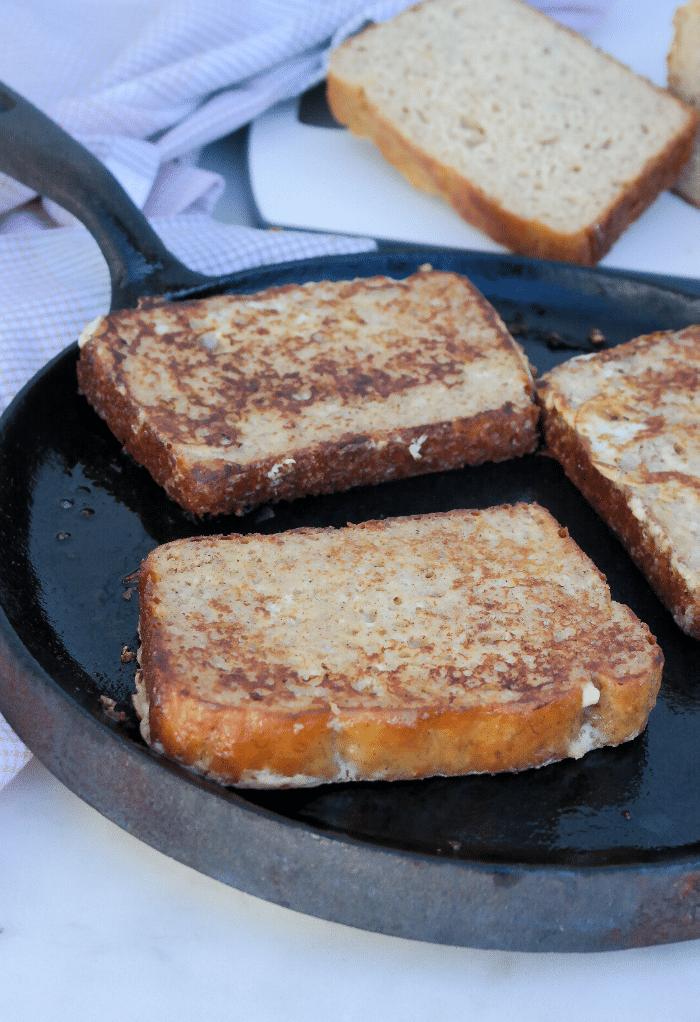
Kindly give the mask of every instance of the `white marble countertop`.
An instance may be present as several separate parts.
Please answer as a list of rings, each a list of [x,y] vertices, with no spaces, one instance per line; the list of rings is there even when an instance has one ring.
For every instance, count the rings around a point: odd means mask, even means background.
[[[462,1019],[477,1022],[561,1022],[665,1020],[697,1022],[699,1015],[700,941],[605,954],[526,954],[445,947],[379,935],[301,915],[231,889],[156,852],[99,815],[61,785],[34,759],[0,795],[0,1012],[8,1022],[143,1022],[164,1022],[248,1020],[278,1022],[432,1022],[436,1019]]]
[[[700,1017],[700,941],[605,954],[524,954],[437,946],[370,933],[307,917],[236,891],[170,859],[128,835],[73,795],[34,759],[0,795],[0,1018],[17,1022],[98,1020],[105,1022],[256,1019],[284,1022],[325,1020],[427,1022],[438,1018],[496,1022],[507,1019],[538,1022],[671,1019],[675,1022],[697,1022]],[[252,223],[256,217],[244,184],[245,135],[240,134],[205,150],[202,163],[225,174],[229,187],[216,214],[229,222]],[[658,63],[662,48],[667,45],[673,4],[659,0],[654,17],[662,6],[666,34],[650,33],[640,14],[647,4],[617,1],[638,57]],[[697,242],[691,210],[688,259],[673,271],[692,274]],[[663,219],[667,195],[655,215]]]

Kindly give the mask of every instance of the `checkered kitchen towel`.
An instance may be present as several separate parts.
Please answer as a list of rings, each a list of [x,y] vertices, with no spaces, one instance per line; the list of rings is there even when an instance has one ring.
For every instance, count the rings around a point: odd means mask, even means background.
[[[215,275],[264,264],[320,255],[372,249],[372,241],[294,232],[269,232],[221,224],[210,217],[224,186],[220,177],[196,166],[198,148],[241,127],[273,104],[301,93],[324,78],[328,50],[366,21],[388,19],[414,0],[176,0],[0,0],[0,79],[40,107],[103,161],[151,220],[167,247],[192,268]],[[27,187],[0,174],[0,409],[49,358],[75,339],[85,323],[109,307],[109,281],[105,263],[90,235],[56,204],[39,201]],[[610,2],[557,4],[538,0],[537,6],[584,32],[600,22]],[[0,787],[8,783],[30,756],[0,716]]]

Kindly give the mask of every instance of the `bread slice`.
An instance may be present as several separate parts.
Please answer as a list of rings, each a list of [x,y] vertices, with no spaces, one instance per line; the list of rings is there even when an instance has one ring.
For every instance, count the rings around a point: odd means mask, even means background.
[[[683,630],[700,639],[700,326],[693,326],[680,331],[650,334],[603,352],[573,358],[542,377],[539,393],[544,410],[544,433],[547,446],[564,467],[566,473],[615,532]]]
[[[625,606],[612,601],[604,577],[548,512],[537,505],[521,505],[374,521],[341,529],[301,529],[283,534],[193,538],[155,548],[142,566],[140,580],[140,665],[135,702],[145,738],[156,750],[219,782],[245,787],[309,786],[335,781],[420,778],[427,776],[522,770],[631,739],[643,730],[659,689],[663,656],[648,628]]]
[[[328,102],[335,117],[357,134],[373,140],[386,158],[418,188],[443,197],[465,219],[516,253],[583,264],[595,264],[625,229],[677,175],[690,156],[698,118],[694,111],[521,0],[426,0],[388,21],[368,28],[332,52],[327,77]]]
[[[678,8],[674,16],[674,35],[668,57],[668,88],[671,93],[700,112],[700,0],[692,0]],[[693,151],[690,160],[682,170],[674,185],[674,190],[693,205],[700,206],[700,135],[696,135]]]
[[[90,324],[82,334],[78,376],[80,389],[131,454],[182,507],[198,515],[245,510],[264,502],[346,489],[353,486],[514,457],[535,449],[538,414],[529,364],[496,313],[465,277],[427,270],[399,281],[385,277],[278,287],[252,295],[225,296],[113,313]]]

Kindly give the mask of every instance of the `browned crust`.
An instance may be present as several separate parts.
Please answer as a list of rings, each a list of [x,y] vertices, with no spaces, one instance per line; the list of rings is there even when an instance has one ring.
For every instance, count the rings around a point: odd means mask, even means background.
[[[90,342],[83,347],[77,367],[79,389],[130,454],[181,507],[196,515],[244,512],[261,503],[341,491],[354,486],[372,484],[492,461],[501,461],[533,452],[539,443],[538,428],[539,410],[534,400],[520,410],[508,402],[501,407],[470,416],[366,434],[348,433],[336,440],[304,448],[289,448],[282,460],[278,454],[242,466],[223,459],[211,459],[198,465],[179,457],[177,448],[152,423],[140,419],[141,408],[130,398],[128,388],[118,386],[120,352],[111,352],[109,358],[98,357]],[[513,343],[499,317],[482,296],[472,289],[485,322]],[[527,384],[530,399],[533,395],[532,384]],[[289,285],[280,291],[294,290],[295,285]]]
[[[480,413],[475,416],[370,435],[348,434],[335,441],[324,442],[317,447],[291,451],[286,455],[296,463],[281,474],[272,494],[269,476],[280,457],[269,457],[249,466],[232,466],[223,460],[198,469],[189,468],[178,478],[177,456],[148,424],[134,433],[139,409],[117,392],[110,403],[101,399],[107,385],[101,367],[88,353],[79,364],[79,387],[136,461],[143,465],[172,498],[186,510],[197,515],[242,512],[265,501],[336,492],[360,485],[372,484],[492,461],[501,461],[533,452],[538,444],[537,424],[539,412],[535,403],[518,412],[509,404],[499,409]],[[410,454],[410,445],[424,437],[417,459]]]
[[[538,221],[521,218],[505,209],[494,199],[451,168],[440,163],[404,137],[369,101],[362,87],[355,88],[329,71],[327,78],[328,104],[335,118],[360,137],[366,137],[376,144],[387,161],[397,168],[415,187],[444,199],[468,222],[517,254],[593,266],[603,257],[626,228],[643,213],[661,192],[672,185],[691,156],[700,120],[700,115],[689,107],[686,127],[655,157],[647,162],[642,172],[605,211],[598,221],[573,234],[565,234],[554,231]]]
[[[245,775],[259,770],[276,776],[269,786],[284,787],[356,779],[403,779],[523,770],[548,764],[571,755],[571,747],[586,724],[598,731],[602,744],[614,746],[635,737],[644,729],[661,684],[663,654],[646,626],[628,608],[624,608],[627,625],[610,626],[610,646],[621,643],[651,647],[647,669],[621,677],[608,673],[607,663],[592,665],[600,697],[597,704],[583,707],[579,688],[561,685],[527,689],[516,701],[455,707],[445,698],[414,712],[409,705],[366,709],[309,704],[297,712],[283,711],[265,703],[229,706],[199,698],[195,685],[173,683],[168,651],[162,643],[153,555],[143,562],[140,578],[141,677],[149,706],[148,741],[156,750],[198,772],[226,784],[265,788],[265,783]],[[385,523],[369,522],[355,528],[383,528]]]
[[[313,711],[295,716],[215,706],[165,688],[155,706],[149,691],[151,740],[166,756],[224,783],[237,785],[245,772],[267,770],[290,780],[299,774],[319,784],[338,780],[339,762],[347,768],[347,778],[398,780],[440,775],[451,776],[478,773],[514,772],[544,765],[570,756],[570,747],[584,724],[605,718],[606,744],[615,746],[642,732],[654,703],[662,675],[660,665],[655,678],[634,678],[631,683],[607,678],[600,697],[604,705],[593,714],[581,707],[580,692],[569,691],[543,703],[531,699],[505,706],[475,706],[458,710],[441,707],[424,712],[415,724],[400,723],[396,711],[343,712],[335,718],[330,711]]]
[[[634,561],[645,575],[661,601],[671,612],[679,627],[692,637],[700,639],[700,603],[683,578],[674,568],[668,556],[659,551],[653,535],[632,513],[624,491],[595,468],[592,458],[590,443],[571,429],[556,408],[546,409],[542,395],[547,385],[543,380],[538,397],[542,407],[542,428],[545,445],[561,464],[570,479],[619,539]]]
[[[149,742],[164,755],[226,784],[245,783],[245,772],[266,770],[290,781],[278,781],[275,786],[286,787],[301,775],[316,785],[339,780],[339,770],[347,770],[347,778],[398,780],[438,775],[451,776],[473,773],[515,772],[556,762],[570,755],[571,745],[586,723],[598,729],[612,747],[638,735],[644,728],[660,687],[663,657],[657,646],[652,672],[622,679],[597,675],[601,693],[598,705],[583,708],[578,689],[566,689],[539,699],[533,695],[506,705],[479,705],[456,709],[441,704],[418,714],[415,721],[405,723],[397,709],[364,711],[341,710],[336,716],[326,708],[294,714],[210,704],[197,698],[192,692],[173,688],[159,670],[157,641],[149,634],[150,617],[142,622],[143,670],[149,702]],[[145,573],[142,599],[147,607],[149,580]]]

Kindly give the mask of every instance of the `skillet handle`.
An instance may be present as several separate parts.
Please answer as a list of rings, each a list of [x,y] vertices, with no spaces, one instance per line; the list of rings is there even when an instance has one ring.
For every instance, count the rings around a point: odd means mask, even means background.
[[[179,293],[208,283],[210,279],[184,266],[168,251],[141,212],[103,164],[39,110],[4,84],[0,83],[0,170],[73,213],[88,229],[97,242],[109,268],[112,292],[112,309],[135,307],[140,297],[151,296],[175,297]]]

